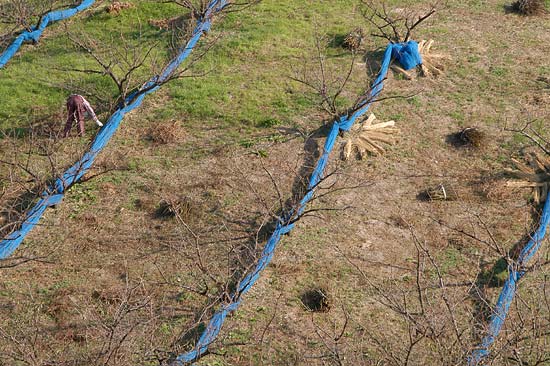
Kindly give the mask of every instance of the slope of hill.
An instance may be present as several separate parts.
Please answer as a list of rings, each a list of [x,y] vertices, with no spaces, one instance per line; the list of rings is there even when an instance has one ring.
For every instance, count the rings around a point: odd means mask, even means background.
[[[352,61],[356,66],[337,106],[345,110],[376,74],[386,41],[369,35],[376,30],[362,17],[359,1],[266,1],[218,19],[195,55],[201,55],[182,78],[171,82],[126,119],[86,181],[71,188],[62,204],[51,210],[9,261],[0,262],[0,365],[158,365],[191,348],[210,315],[257,258],[279,210],[300,193],[305,174],[318,155],[331,117],[318,107],[319,96],[293,78],[305,70],[317,71],[315,40],[323,36],[330,78],[342,77]],[[441,77],[409,80],[391,72],[382,97],[392,97],[374,104],[373,111],[381,121],[395,120],[401,130],[400,141],[382,156],[343,162],[335,153],[330,162],[330,172],[309,212],[283,241],[266,272],[225,327],[202,365],[390,365],[459,364],[477,343],[501,288],[507,252],[511,257],[539,219],[528,190],[507,187],[502,173],[534,143],[509,129],[520,129],[528,122],[547,142],[550,107],[550,17],[525,17],[506,12],[507,1],[452,1],[415,32],[414,39],[435,39],[434,51],[451,56]],[[115,104],[119,91],[106,75],[76,70],[98,70],[96,62],[74,42],[96,45],[100,57],[118,59],[151,49],[152,56],[134,76],[136,82],[156,72],[186,32],[172,27],[191,23],[190,15],[177,5],[134,0],[130,8],[107,14],[104,2],[74,19],[49,27],[39,45],[27,45],[0,73],[0,228],[17,218],[17,213],[27,207],[45,182],[75,160],[97,130],[88,122],[86,138],[58,139],[64,123],[65,98],[74,91],[87,96],[104,120]],[[491,356],[494,365],[543,364],[548,357],[547,246],[545,242],[531,273],[521,282],[518,297]],[[455,147],[451,135],[467,127],[478,127],[485,135],[481,148]],[[357,59],[340,44],[344,35],[361,26],[366,36]],[[457,200],[425,201],[421,192],[441,184],[457,193]],[[312,312],[305,309],[313,288],[327,295],[325,311]],[[424,8],[429,2],[390,1],[393,12]]]

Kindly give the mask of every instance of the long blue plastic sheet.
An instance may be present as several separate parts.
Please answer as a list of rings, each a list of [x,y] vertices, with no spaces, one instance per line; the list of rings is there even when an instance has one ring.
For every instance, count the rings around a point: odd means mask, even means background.
[[[22,45],[23,43],[32,41],[37,42],[48,25],[55,22],[67,19],[92,6],[95,2],[95,0],[83,0],[78,6],[68,9],[50,12],[42,17],[38,25],[34,27],[31,31],[25,31],[18,35],[8,48],[0,55],[0,68],[3,68],[8,61],[15,55]]]
[[[55,206],[60,203],[66,190],[79,181],[82,177],[92,166],[96,157],[112,138],[126,114],[140,106],[145,96],[154,92],[175,72],[180,64],[185,61],[197,44],[203,34],[210,29],[212,15],[222,10],[227,4],[227,0],[212,0],[204,16],[199,22],[187,44],[181,48],[179,53],[165,68],[161,74],[154,77],[142,87],[143,92],[136,92],[126,98],[127,105],[118,109],[108,120],[95,137],[88,151],[71,167],[59,178],[57,178],[54,185],[49,187],[41,194],[40,199],[28,213],[17,231],[12,233],[0,242],[0,259],[5,259],[15,251],[30,231],[37,225],[47,207]]]
[[[308,202],[312,199],[316,188],[321,181],[330,155],[333,150],[337,138],[340,131],[348,131],[359,118],[366,114],[369,108],[383,89],[383,84],[393,59],[397,60],[407,70],[412,69],[423,62],[416,42],[411,41],[406,43],[387,45],[380,71],[372,86],[369,96],[356,112],[343,116],[338,120],[334,122],[331,130],[325,142],[323,152],[309,180],[307,192],[295,210],[279,220],[274,231],[266,243],[261,256],[254,270],[243,279],[239,284],[236,292],[231,295],[231,301],[223,305],[211,318],[193,350],[177,357],[176,363],[180,365],[190,364],[207,352],[210,344],[214,342],[220,332],[227,316],[238,308],[242,300],[242,296],[246,294],[256,282],[273,257],[277,246],[283,235],[288,234],[294,227],[294,219],[302,215]]]
[[[537,252],[540,248],[545,237],[550,221],[550,193],[546,201],[541,218],[539,227],[532,236],[528,243],[522,250],[517,261],[509,266],[509,274],[498,299],[490,319],[487,335],[483,338],[480,346],[474,350],[468,360],[468,364],[471,366],[481,365],[489,354],[489,350],[498,337],[503,326],[516,292],[519,280],[525,275],[525,267]]]

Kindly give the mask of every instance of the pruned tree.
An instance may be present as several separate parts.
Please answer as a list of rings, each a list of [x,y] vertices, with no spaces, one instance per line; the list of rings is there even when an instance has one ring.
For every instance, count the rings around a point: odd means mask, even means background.
[[[144,36],[142,23],[135,24],[139,30],[136,37],[130,41],[121,34],[106,41],[102,41],[84,34],[69,34],[69,38],[75,46],[89,57],[96,66],[88,68],[66,68],[65,71],[87,74],[91,74],[109,78],[116,88],[116,94],[117,102],[110,106],[111,111],[116,106],[129,104],[134,99],[154,88],[183,77],[195,77],[200,75],[190,75],[189,71],[210,49],[217,41],[218,37],[213,38],[199,50],[194,52],[190,60],[184,66],[177,69],[169,69],[171,64],[166,64],[165,56],[159,51],[160,41],[151,42],[148,37]],[[191,16],[186,22],[174,22],[174,27],[170,41],[171,57],[177,57],[195,29],[197,20],[203,19],[206,15],[210,1],[191,1],[153,0],[158,3],[175,3],[188,11]],[[258,2],[258,0],[241,2],[226,2],[218,14],[222,14],[231,11],[241,10]],[[152,79],[150,75],[156,75]]]
[[[116,88],[116,101],[111,104],[111,109],[119,105],[127,105],[129,94],[136,91],[147,82],[149,76],[160,73],[162,60],[158,58],[158,51],[159,42],[150,42],[142,41],[144,37],[140,27],[137,43],[128,42],[122,34],[117,37],[113,37],[107,42],[102,42],[85,35],[76,36],[68,35],[74,45],[92,59],[97,66],[88,68],[63,68],[64,71],[87,74],[97,75],[109,78]],[[174,78],[182,74],[186,70],[180,70]]]
[[[348,87],[355,70],[358,57],[358,53],[353,51],[349,63],[344,72],[341,71],[341,64],[337,64],[327,56],[327,52],[329,41],[325,35],[317,34],[314,40],[314,48],[311,53],[303,57],[300,67],[294,69],[294,74],[290,76],[291,79],[304,85],[314,92],[314,96],[317,100],[320,107],[332,118],[337,118],[347,110],[342,107],[344,104],[343,96]],[[368,97],[365,93],[357,98],[353,106],[350,110],[356,109]]]
[[[176,4],[191,11],[193,19],[199,19],[204,15],[207,10],[211,0],[161,0],[162,3],[171,3]],[[226,5],[231,7],[231,9],[228,9],[229,12],[242,10],[246,8],[261,2],[261,0],[246,0],[244,1],[228,1]]]
[[[368,23],[376,28],[377,32],[370,34],[375,37],[384,38],[393,43],[397,43],[406,42],[410,40],[416,28],[431,17],[444,6],[444,2],[439,0],[429,5],[427,9],[423,10],[415,10],[411,8],[391,9],[385,1],[361,0],[363,17]]]

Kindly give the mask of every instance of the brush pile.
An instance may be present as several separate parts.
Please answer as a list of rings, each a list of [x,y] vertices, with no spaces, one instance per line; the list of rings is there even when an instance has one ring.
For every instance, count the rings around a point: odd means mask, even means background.
[[[424,201],[454,201],[458,199],[458,194],[450,185],[446,184],[440,184],[435,187],[431,187],[422,192],[419,196],[420,199]]]
[[[307,311],[316,312],[325,312],[331,309],[330,302],[328,297],[328,293],[325,289],[321,288],[312,289],[305,292],[301,295],[300,299],[302,303]]]
[[[380,155],[386,152],[382,144],[392,145],[398,142],[396,136],[400,133],[399,129],[395,127],[395,121],[391,121],[373,124],[376,119],[375,114],[370,114],[367,120],[354,126],[349,133],[350,135],[344,143],[342,156],[343,160],[347,160],[355,154],[360,160],[369,155]]]
[[[532,16],[539,15],[545,12],[545,7],[544,0],[518,0],[512,4],[511,9],[515,12],[522,15],[528,16]]]
[[[357,28],[353,30],[353,31],[346,35],[344,39],[342,44],[344,48],[345,48],[352,51],[357,51],[360,47],[363,41],[364,37],[364,33],[362,29],[361,28]]]
[[[514,180],[507,183],[507,186],[519,188],[534,188],[534,202],[538,204],[544,203],[550,190],[550,156],[539,153],[532,153],[528,155],[528,165],[515,159],[512,159],[515,165],[516,169],[506,171]]]

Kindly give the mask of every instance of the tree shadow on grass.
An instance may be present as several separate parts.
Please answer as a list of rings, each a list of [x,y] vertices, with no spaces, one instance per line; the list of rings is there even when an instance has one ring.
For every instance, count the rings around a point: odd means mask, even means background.
[[[208,321],[213,314],[220,304],[230,304],[239,286],[243,280],[252,270],[258,262],[264,248],[260,243],[264,243],[270,238],[281,219],[289,220],[303,196],[307,193],[308,184],[317,162],[322,152],[320,141],[326,137],[332,126],[331,124],[325,124],[311,133],[310,133],[304,142],[304,158],[294,180],[291,197],[284,203],[284,207],[271,215],[271,219],[265,222],[265,215],[258,215],[249,220],[236,220],[226,219],[241,226],[243,232],[249,233],[250,237],[231,251],[231,270],[232,274],[226,285],[226,290],[217,300],[206,305],[209,315],[205,316],[204,308],[198,311],[194,318],[195,326],[185,331],[174,344],[185,349],[192,349],[202,334]]]

